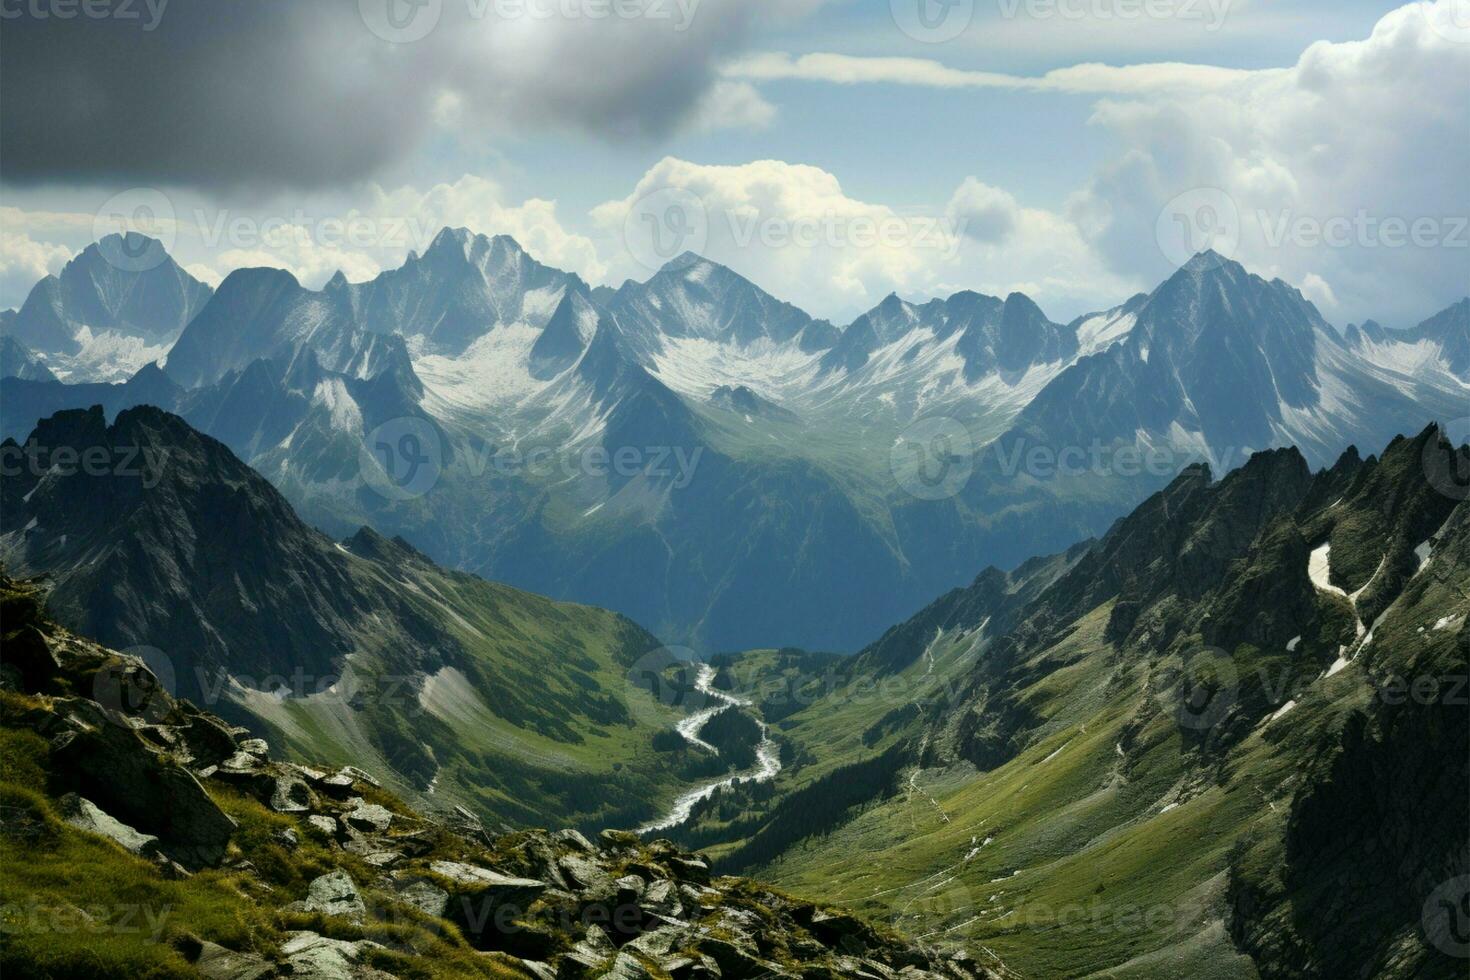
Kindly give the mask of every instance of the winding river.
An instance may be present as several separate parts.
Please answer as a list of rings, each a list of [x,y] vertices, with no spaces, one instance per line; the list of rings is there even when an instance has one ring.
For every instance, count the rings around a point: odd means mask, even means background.
[[[757,762],[754,768],[746,772],[725,777],[702,785],[679,796],[665,816],[639,828],[638,833],[658,832],[676,827],[688,820],[695,806],[724,787],[772,780],[781,770],[779,748],[769,736],[767,726],[760,722],[762,738],[756,750]],[[695,681],[695,689],[716,703],[679,720],[675,727],[678,734],[692,746],[718,754],[718,749],[698,737],[705,725],[716,716],[733,708],[748,707],[751,702],[719,690],[713,686],[717,671],[709,665],[701,665]]]

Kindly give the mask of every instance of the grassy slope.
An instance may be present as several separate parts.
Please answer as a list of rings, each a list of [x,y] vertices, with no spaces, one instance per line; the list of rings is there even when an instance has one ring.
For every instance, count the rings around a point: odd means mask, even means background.
[[[1106,604],[1080,620],[1070,635],[1026,665],[1048,669],[1016,696],[1042,720],[1028,749],[990,773],[963,766],[911,770],[900,794],[861,811],[829,835],[805,841],[758,872],[792,891],[850,904],[934,941],[952,937],[986,945],[1024,976],[1061,976],[1255,978],[1254,964],[1235,949],[1226,930],[1226,883],[1233,858],[1260,876],[1283,862],[1282,837],[1304,758],[1311,758],[1351,713],[1370,707],[1372,692],[1368,672],[1464,674],[1464,638],[1432,626],[1448,610],[1463,617],[1470,607],[1464,584],[1426,573],[1395,603],[1376,631],[1370,655],[1293,693],[1298,706],[1277,720],[1264,720],[1222,761],[1220,781],[1201,779],[1197,759],[1169,715],[1145,695],[1149,664],[1122,658],[1101,637],[1111,608]],[[819,761],[782,776],[787,791],[883,745],[863,746],[860,732],[881,713],[876,705],[850,703],[834,712],[819,706],[789,718],[777,730]],[[1243,676],[1279,677],[1283,657],[1242,646],[1232,656]],[[940,676],[964,667],[972,638],[954,638],[931,646]],[[1332,642],[1326,635],[1306,638],[1303,653]]]
[[[199,976],[180,951],[194,936],[274,958],[291,929],[312,929],[339,939],[371,938],[387,946],[375,964],[402,976],[433,980],[527,977],[471,948],[454,926],[392,906],[385,894],[369,893],[380,906],[397,911],[389,921],[370,921],[364,925],[285,910],[285,904],[304,897],[311,879],[344,865],[360,883],[374,879],[373,870],[342,849],[330,849],[302,819],[272,812],[251,798],[210,782],[209,787],[217,802],[239,825],[231,845],[231,860],[250,862],[258,874],[226,868],[204,870],[180,881],[163,877],[153,863],[129,854],[108,839],[63,824],[44,790],[49,778],[48,743],[31,732],[8,726],[9,712],[35,710],[39,701],[4,691],[0,701],[0,845],[0,973],[46,980],[86,980],[118,977],[183,978]],[[298,832],[300,846],[288,853],[272,837],[286,827]],[[372,800],[402,815],[411,812],[390,794],[372,790]],[[421,948],[423,955],[407,958],[391,949]]]
[[[400,676],[368,655],[351,665],[343,691],[360,690],[361,697],[331,694],[281,701],[258,694],[247,695],[244,706],[268,725],[286,750],[330,764],[356,764],[399,774],[394,787],[424,803],[461,804],[497,820],[520,825],[576,824],[587,828],[636,824],[673,799],[686,784],[683,760],[651,751],[653,735],[671,728],[679,713],[628,682],[629,669],[658,642],[623,617],[599,609],[554,601],[463,574],[415,568],[403,593],[446,626],[467,653],[461,662],[427,680]]]

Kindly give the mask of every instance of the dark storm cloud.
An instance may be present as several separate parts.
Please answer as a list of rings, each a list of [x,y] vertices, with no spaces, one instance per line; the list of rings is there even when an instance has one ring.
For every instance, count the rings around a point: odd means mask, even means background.
[[[0,25],[0,171],[8,182],[21,183],[125,180],[202,185],[260,181],[313,187],[370,173],[413,144],[425,125],[427,91],[406,83],[412,59],[366,35],[352,5],[274,0],[172,0],[152,30],[145,30],[146,8],[141,22],[119,18],[11,16]],[[30,10],[18,0],[5,0],[8,13]]]
[[[670,20],[554,16],[506,21],[493,0],[444,0],[437,28],[413,43],[387,43],[367,28],[354,0],[169,0],[87,0],[92,14],[81,13],[82,0],[0,0],[0,179],[12,184],[58,183],[329,186],[369,176],[413,151],[433,124],[436,104],[450,93],[466,128],[569,129],[612,139],[658,137],[691,116],[716,78],[714,61],[738,45],[763,1],[709,0],[691,7],[666,0]]]

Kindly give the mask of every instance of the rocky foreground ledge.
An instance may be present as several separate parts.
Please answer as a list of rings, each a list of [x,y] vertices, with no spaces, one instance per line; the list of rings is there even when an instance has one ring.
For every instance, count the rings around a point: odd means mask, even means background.
[[[271,759],[266,742],[164,692],[144,663],[70,634],[44,618],[34,585],[0,578],[0,733],[6,758],[0,782],[0,969],[24,976],[198,975],[225,980],[474,976],[643,980],[780,977],[968,980],[1001,975],[1003,967],[962,950],[934,951],[842,911],[791,898],[746,879],[713,876],[704,858],[621,831],[605,831],[594,841],[573,830],[489,836],[469,812],[434,818],[416,812],[357,768],[321,769]]]

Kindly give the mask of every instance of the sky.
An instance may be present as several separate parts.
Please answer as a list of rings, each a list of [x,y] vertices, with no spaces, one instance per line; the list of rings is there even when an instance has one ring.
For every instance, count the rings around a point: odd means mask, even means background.
[[[154,234],[192,274],[215,284],[237,267],[279,265],[315,289],[339,269],[356,282],[398,265],[446,225],[515,237],[534,257],[602,285],[643,278],[686,249],[726,264],[777,296],[842,325],[894,292],[915,301],[968,289],[998,295],[1024,291],[1060,322],[1149,290],[1205,246],[1297,287],[1332,321],[1412,326],[1470,291],[1470,0],[1398,5],[1353,0],[436,0],[0,0],[0,309],[21,305],[33,284],[102,234],[126,228]]]

